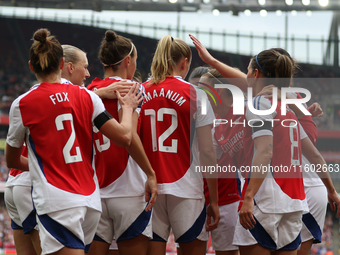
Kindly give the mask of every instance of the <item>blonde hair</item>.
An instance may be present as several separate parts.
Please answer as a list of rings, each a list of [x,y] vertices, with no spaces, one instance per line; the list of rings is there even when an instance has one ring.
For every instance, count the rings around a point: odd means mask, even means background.
[[[191,50],[189,46],[182,40],[178,38],[174,38],[169,35],[162,38],[159,42],[155,53],[153,59],[151,67],[151,79],[150,84],[158,84],[163,81],[164,81],[167,76],[172,76],[174,67],[176,66],[181,59],[186,58],[191,62]]]
[[[74,46],[70,45],[61,45],[63,49],[63,56],[65,60],[65,63],[71,62],[71,63],[75,64],[79,62],[80,61],[79,52],[83,52],[82,50]]]

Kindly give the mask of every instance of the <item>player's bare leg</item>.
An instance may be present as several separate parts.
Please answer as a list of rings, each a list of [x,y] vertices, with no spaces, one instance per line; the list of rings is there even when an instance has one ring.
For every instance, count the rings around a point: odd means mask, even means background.
[[[149,245],[147,255],[165,255],[166,253],[166,242],[154,241],[149,241]]]
[[[313,243],[313,239],[311,239],[309,240],[301,243],[300,249],[297,252],[298,255],[308,255],[311,249]]]
[[[230,251],[215,251],[216,253],[216,255],[238,255],[238,250],[234,250]]]
[[[195,240],[189,243],[180,243],[179,246],[180,244],[181,253],[187,255],[204,255],[206,254],[207,242],[196,239]]]
[[[108,244],[108,243],[95,240],[91,243],[91,245],[88,254],[89,255],[107,255],[108,253],[109,248],[110,244]]]
[[[119,251],[117,250],[109,250],[108,253],[108,255],[119,255]]]
[[[29,234],[31,241],[36,252],[36,254],[41,254],[42,251],[40,243],[39,232],[36,230],[34,229],[30,231]]]
[[[148,250],[149,243],[149,239],[147,236],[140,234],[140,235],[132,239],[123,241],[117,242],[119,254],[122,255],[146,255]]]
[[[258,244],[254,244],[256,245],[243,246],[239,246],[240,254],[243,255],[259,255],[257,254],[265,255],[269,255],[271,254],[270,250],[263,247]]]
[[[13,232],[14,241],[17,254],[18,255],[35,255],[37,254],[32,243],[30,236],[24,234],[23,230],[19,229],[14,229]]]
[[[276,255],[297,255],[297,250],[293,250],[295,251],[275,251],[271,254]]]
[[[49,254],[51,255],[85,255],[85,253],[83,249],[76,249],[65,247],[63,248],[58,251],[54,253]]]

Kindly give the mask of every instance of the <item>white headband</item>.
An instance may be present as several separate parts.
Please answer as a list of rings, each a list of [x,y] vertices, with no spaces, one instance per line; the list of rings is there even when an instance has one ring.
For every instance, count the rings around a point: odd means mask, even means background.
[[[113,66],[118,64],[122,62],[127,56],[130,56],[133,50],[134,46],[134,45],[133,43],[130,51],[129,54],[124,57],[124,58],[117,62],[113,64],[108,65],[103,63],[102,63],[104,66],[105,67]]]

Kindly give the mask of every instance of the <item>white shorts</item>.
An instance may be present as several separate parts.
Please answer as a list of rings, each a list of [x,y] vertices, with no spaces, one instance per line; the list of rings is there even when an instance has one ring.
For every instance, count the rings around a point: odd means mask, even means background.
[[[5,193],[4,197],[6,205],[9,215],[11,219],[11,223],[12,229],[23,229],[24,233],[27,234],[32,230],[37,229],[36,212],[34,208],[32,199],[31,194],[31,186],[12,186],[5,188]]]
[[[240,223],[239,218],[238,218],[235,230],[234,239],[233,244],[237,246],[248,246],[258,244],[270,250],[297,250],[301,242],[300,232],[302,227],[302,211],[287,213],[263,213],[255,204],[253,214],[256,220],[256,223],[254,228],[250,230],[246,230]]]
[[[109,250],[118,250],[118,248],[117,243],[115,239],[113,239],[111,244],[109,248]]]
[[[206,210],[205,199],[194,199],[182,198],[171,195],[162,194],[157,197],[157,201],[154,206],[153,211],[153,241],[167,242],[171,228],[174,235],[175,241],[179,243],[186,243],[194,241],[196,238],[202,241],[207,241],[209,237],[205,224],[206,220]]]
[[[301,233],[301,238],[302,242],[307,241],[314,238],[314,243],[321,243],[321,237],[326,215],[327,205],[328,201],[327,196],[327,190],[325,186],[317,186],[315,187],[305,187],[305,192],[308,205],[310,212],[306,214],[304,214],[302,218],[303,222]]]
[[[215,251],[225,251],[238,250],[238,246],[233,246],[233,240],[235,229],[236,224],[238,216],[238,209],[239,201],[233,203],[224,205],[219,207],[220,215],[220,220],[218,226],[215,230],[211,231],[212,246]]]
[[[48,254],[56,252],[65,247],[76,249],[83,249],[87,252],[93,240],[98,224],[101,212],[91,208],[85,207],[77,207],[42,215],[38,215],[37,220],[39,228],[39,235],[41,242],[42,254]]]
[[[103,198],[101,199],[102,205],[102,213],[96,233],[95,240],[105,242],[111,244],[114,236],[116,237],[116,242],[132,239],[142,234],[152,239],[152,230],[151,211],[147,212],[145,210],[146,204],[144,196],[139,196],[137,197],[131,197]]]

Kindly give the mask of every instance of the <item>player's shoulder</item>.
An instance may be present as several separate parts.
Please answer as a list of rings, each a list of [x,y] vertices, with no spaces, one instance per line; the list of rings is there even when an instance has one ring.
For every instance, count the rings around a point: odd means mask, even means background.
[[[61,82],[59,83],[63,84],[67,84],[72,85],[74,84],[70,81],[64,78],[61,78]]]
[[[186,81],[180,76],[171,76],[168,78],[171,78],[179,82],[180,83],[182,83],[188,85],[193,85],[187,81]]]
[[[258,110],[262,110],[269,109],[272,107],[272,101],[269,99],[261,95],[260,96],[256,96],[253,98],[252,99],[252,104],[254,108],[254,109]]]

